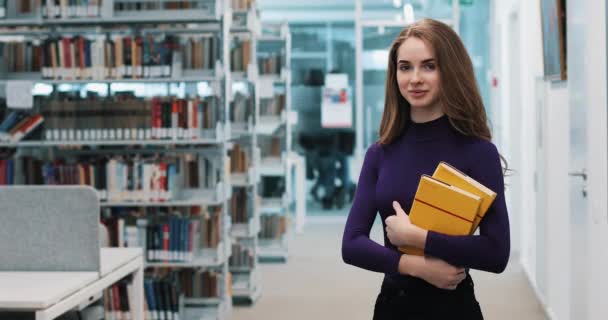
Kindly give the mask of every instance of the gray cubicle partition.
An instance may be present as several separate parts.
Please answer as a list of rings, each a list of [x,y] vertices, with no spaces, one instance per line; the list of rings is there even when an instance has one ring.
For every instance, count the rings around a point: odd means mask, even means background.
[[[83,186],[1,186],[0,194],[0,271],[100,271],[99,221],[99,200],[95,189]]]

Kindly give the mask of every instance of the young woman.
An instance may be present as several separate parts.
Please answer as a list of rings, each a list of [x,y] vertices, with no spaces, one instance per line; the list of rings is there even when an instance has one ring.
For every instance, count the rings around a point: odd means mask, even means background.
[[[344,231],[341,255],[346,263],[385,275],[374,309],[374,320],[397,319],[484,319],[474,294],[473,282],[467,271],[471,268],[500,274],[507,265],[510,249],[509,224],[504,195],[504,184],[501,157],[492,142],[485,111],[476,83],[471,61],[462,42],[452,29],[439,21],[424,19],[405,28],[398,36],[390,49],[385,94],[385,105],[379,133],[380,139],[367,150],[359,179],[355,197]],[[479,235],[463,236],[451,236],[425,230],[411,224],[407,215],[410,209],[422,174],[431,175],[440,161],[445,161],[496,192],[497,197],[481,222]],[[385,227],[384,246],[370,240],[369,233],[378,211]],[[408,245],[423,249],[426,256],[403,255],[396,247]]]

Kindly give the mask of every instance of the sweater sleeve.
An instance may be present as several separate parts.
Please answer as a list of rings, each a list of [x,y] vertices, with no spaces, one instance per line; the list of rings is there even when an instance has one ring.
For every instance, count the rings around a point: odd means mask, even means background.
[[[504,181],[499,154],[494,144],[486,141],[475,146],[474,150],[475,158],[474,165],[470,173],[471,177],[497,193],[497,197],[480,223],[480,235],[462,236],[451,236],[429,231],[425,246],[425,254],[439,258],[453,265],[497,273],[504,271],[508,262],[510,250],[510,239],[509,222],[504,193]]]
[[[347,219],[343,235],[342,244],[342,255],[344,262],[367,270],[389,274],[394,274],[398,272],[398,265],[401,254],[396,251],[387,248],[371,240],[369,237],[372,226],[378,210],[376,205],[375,198],[376,183],[378,178],[379,158],[381,150],[379,145],[375,144],[370,147],[366,153],[356,190],[354,201]]]

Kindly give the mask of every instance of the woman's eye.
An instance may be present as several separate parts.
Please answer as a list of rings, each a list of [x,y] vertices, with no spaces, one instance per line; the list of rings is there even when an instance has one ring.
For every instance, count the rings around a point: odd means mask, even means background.
[[[435,70],[435,65],[433,64],[426,64],[425,67],[425,69],[430,70]]]
[[[399,70],[404,71],[406,71],[410,69],[410,66],[404,65],[400,65],[399,68]]]

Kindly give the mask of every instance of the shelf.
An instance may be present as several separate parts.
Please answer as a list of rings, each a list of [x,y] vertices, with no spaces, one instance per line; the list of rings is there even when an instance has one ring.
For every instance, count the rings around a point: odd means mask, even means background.
[[[224,253],[224,246],[221,242],[216,249],[208,248],[200,249],[200,256],[196,256],[192,261],[185,262],[173,261],[175,262],[146,261],[145,267],[160,267],[183,268],[196,268],[205,267],[207,268],[220,267],[227,262],[226,256]]]
[[[47,84],[51,85],[56,84],[78,84],[101,83],[107,84],[116,83],[157,83],[180,82],[210,82],[219,81],[222,80],[214,76],[205,76],[203,75],[199,77],[190,77],[168,78],[143,78],[133,79],[129,78],[119,79],[87,79],[59,80],[37,78],[19,77],[12,77],[0,79],[0,83],[16,80],[23,81],[31,81],[35,83]]]
[[[260,229],[259,219],[250,218],[248,223],[234,223],[231,228],[230,235],[234,238],[249,238],[256,237]]]
[[[241,274],[233,275],[232,280],[232,296],[233,300],[248,300],[247,303],[254,303],[260,296],[262,292],[261,280],[258,272],[259,271],[255,270],[251,273],[247,274]]]
[[[140,24],[144,23],[157,24],[168,24],[194,22],[203,23],[220,23],[219,17],[211,15],[204,11],[189,10],[185,11],[175,12],[175,15],[167,11],[161,12],[164,14],[144,14],[109,17],[64,18],[48,19],[37,18],[15,19],[10,19],[0,20],[0,27],[21,26],[67,25],[100,25],[123,24]]]
[[[100,201],[100,207],[161,207],[184,206],[215,205],[221,205],[225,199],[222,199],[218,190],[210,189],[193,189],[191,190],[181,190],[179,194],[175,195],[175,199],[164,201],[149,201],[127,200],[118,200]]]
[[[252,126],[251,126],[249,122],[231,122],[230,125],[230,135],[231,133],[230,139],[233,140],[241,138],[245,136],[249,136],[253,134]]]
[[[268,262],[273,261],[286,262],[288,258],[288,250],[286,245],[283,239],[270,240],[266,239],[260,239],[260,243],[258,249],[258,256],[260,262]]]
[[[231,80],[234,81],[250,81],[250,80],[247,75],[246,72],[242,71],[232,71],[231,74]]]
[[[284,82],[286,81],[285,77],[282,76],[277,74],[259,74],[258,76],[260,80],[263,80],[277,82]]]
[[[282,214],[286,210],[284,200],[283,198],[262,198],[261,203],[259,209],[261,214]]]
[[[149,145],[154,146],[164,146],[187,145],[214,145],[223,143],[223,141],[216,139],[200,138],[202,139],[166,140],[97,140],[77,140],[51,141],[53,140],[45,141],[36,141],[4,142],[0,142],[0,147],[44,147],[67,146],[127,146],[140,145],[145,146]]]
[[[213,305],[217,306],[221,304],[221,299],[219,298],[190,298],[184,297],[184,304],[187,305],[193,305],[191,304],[200,305],[208,305],[212,306]]]
[[[251,176],[247,173],[231,173],[230,176],[230,180],[231,186],[236,187],[246,187],[253,186],[254,182],[248,177]]]
[[[287,123],[285,117],[281,115],[276,116],[260,116],[258,125],[256,127],[256,133],[266,135],[272,135],[277,132],[279,128],[283,127]]]
[[[251,267],[231,267],[229,268],[232,273],[250,273],[254,271],[255,269]]]
[[[262,176],[276,176],[280,177],[285,176],[286,172],[286,167],[281,157],[266,157],[261,159],[259,174]]]
[[[183,315],[182,319],[187,320],[221,320],[225,319],[227,306],[226,308],[226,302],[222,302],[218,305],[200,306],[185,306],[183,311]]]

